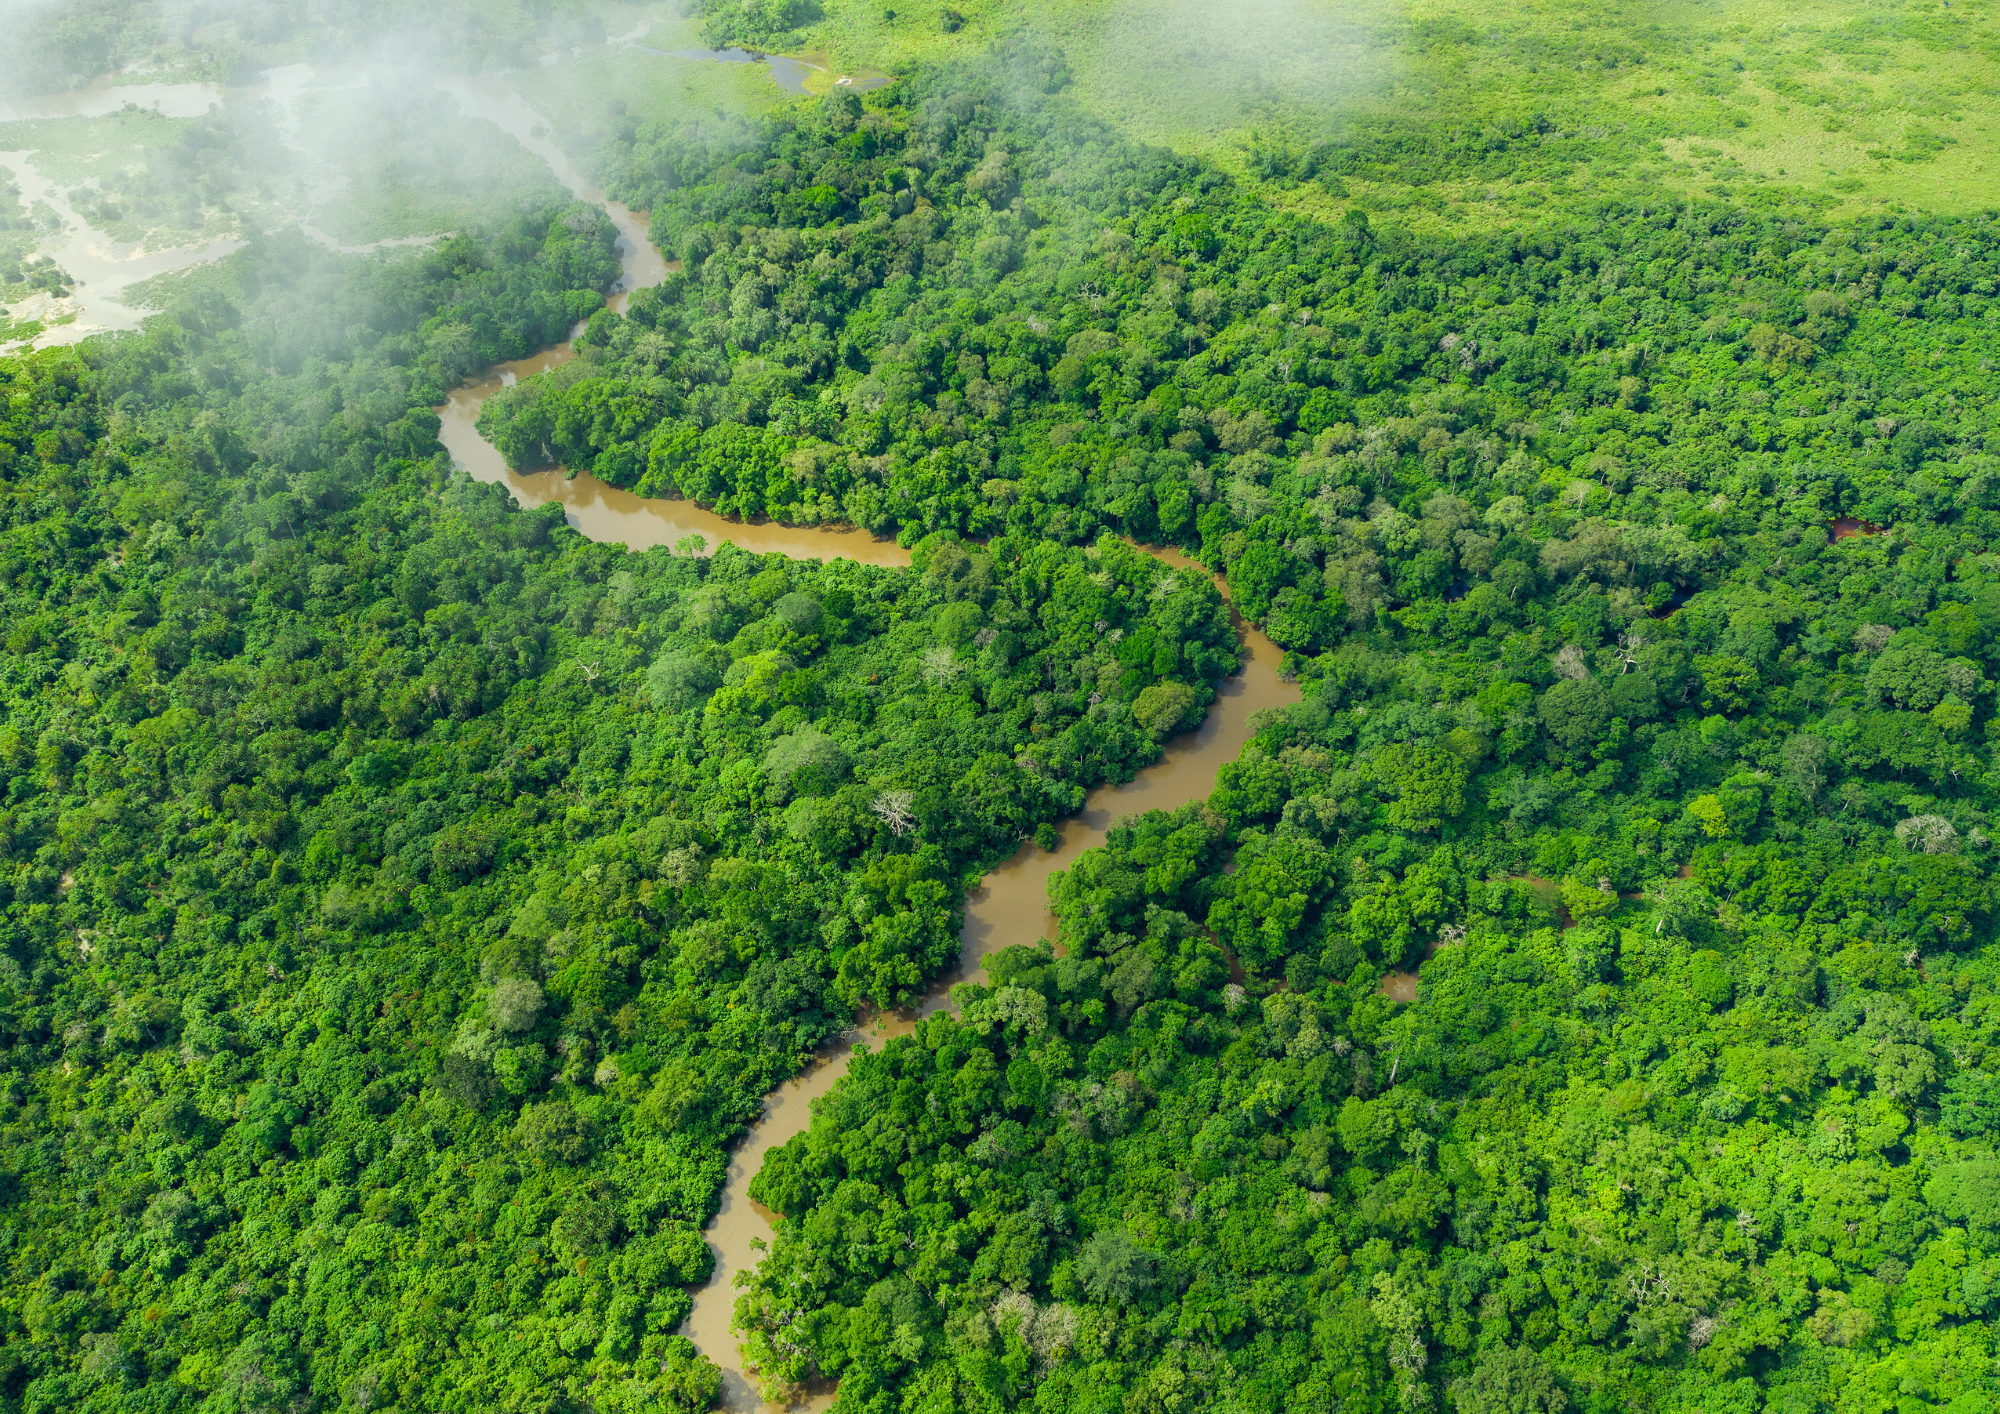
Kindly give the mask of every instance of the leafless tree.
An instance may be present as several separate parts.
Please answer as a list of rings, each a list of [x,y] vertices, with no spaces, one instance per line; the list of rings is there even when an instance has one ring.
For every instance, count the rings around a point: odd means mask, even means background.
[[[1628,1292],[1635,1305],[1644,1308],[1664,1300],[1672,1300],[1675,1295],[1675,1286],[1669,1275],[1656,1264],[1644,1261],[1625,1275]]]
[[[922,657],[923,670],[926,680],[934,686],[949,682],[959,675],[964,666],[958,659],[954,651],[948,645],[935,645],[925,651]]]
[[[897,836],[908,834],[915,828],[916,820],[913,812],[914,794],[906,790],[889,790],[879,793],[871,805],[871,809],[890,829]]]
[[[1955,851],[1960,835],[1949,820],[1934,814],[1926,814],[1908,818],[1898,823],[1894,831],[1897,841],[1912,851],[1927,854],[1941,854]]]

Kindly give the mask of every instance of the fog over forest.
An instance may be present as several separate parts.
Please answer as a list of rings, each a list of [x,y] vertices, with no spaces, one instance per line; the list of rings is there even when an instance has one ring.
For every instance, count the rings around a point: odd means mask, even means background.
[[[1969,1414],[2000,1406],[2000,435],[1990,389],[2000,362],[1999,18],[1984,0],[1558,9],[1366,0],[549,0],[501,6],[12,0],[0,5],[0,1287],[0,1414],[1033,1410],[1130,1414]]]

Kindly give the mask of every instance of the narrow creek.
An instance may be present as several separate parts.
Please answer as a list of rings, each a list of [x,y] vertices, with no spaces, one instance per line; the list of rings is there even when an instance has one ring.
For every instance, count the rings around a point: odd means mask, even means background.
[[[34,318],[72,316],[70,322],[47,326],[33,341],[38,346],[73,343],[102,332],[136,330],[151,311],[124,304],[123,293],[131,286],[160,274],[220,258],[244,246],[241,238],[224,236],[193,245],[149,250],[140,242],[122,242],[91,226],[34,164],[35,152],[0,150],[0,168],[16,185],[23,205],[31,212],[37,204],[47,205],[62,223],[62,245],[48,253],[74,283],[70,299],[33,298],[17,303],[15,316],[26,320],[32,307],[45,307],[48,314],[33,314]]]
[[[720,1407],[732,1411],[824,1410],[834,1399],[830,1391],[807,1392],[788,1404],[766,1402],[743,1363],[731,1325],[738,1275],[749,1270],[773,1235],[772,1214],[749,1199],[747,1189],[768,1151],[805,1129],[813,1103],[845,1075],[857,1044],[877,1045],[913,1029],[917,1019],[948,1007],[950,986],[978,975],[988,954],[1007,945],[1055,937],[1055,920],[1048,906],[1049,878],[1101,842],[1116,819],[1151,809],[1171,809],[1209,794],[1220,766],[1236,757],[1251,736],[1256,712],[1299,700],[1299,689],[1278,677],[1281,652],[1268,638],[1238,621],[1244,670],[1219,685],[1218,699],[1199,728],[1170,742],[1162,758],[1129,783],[1098,788],[1062,830],[1058,849],[1047,852],[1030,843],[989,873],[967,901],[960,959],[912,1011],[880,1016],[820,1053],[803,1073],[767,1097],[764,1111],[732,1155],[717,1215],[706,1232],[717,1259],[714,1274],[698,1292],[683,1332],[724,1372]],[[583,473],[569,479],[559,470],[516,473],[475,428],[482,403],[504,387],[574,357],[568,343],[491,370],[485,378],[456,390],[440,411],[442,440],[458,465],[480,481],[505,485],[523,506],[560,502],[571,525],[593,540],[638,549],[678,545],[686,536],[700,534],[710,547],[725,540],[752,551],[806,558],[844,557],[875,565],[908,565],[909,551],[853,527],[798,527],[734,522],[686,501],[643,499]],[[551,169],[579,199],[604,205],[618,225],[624,274],[612,302],[620,309],[631,291],[662,279],[668,266],[648,240],[643,219],[607,200],[541,137],[533,111],[510,91],[448,85],[467,111],[489,117],[550,162]],[[1177,568],[1201,569],[1191,558],[1173,549],[1148,550]]]

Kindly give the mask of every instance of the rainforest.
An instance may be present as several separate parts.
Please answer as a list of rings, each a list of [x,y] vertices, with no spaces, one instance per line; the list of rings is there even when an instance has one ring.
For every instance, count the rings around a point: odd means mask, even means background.
[[[443,9],[418,31],[362,2],[298,15],[82,1],[23,6],[0,119],[0,390],[0,1411],[294,1411],[1312,1411],[1327,1414],[1975,1414],[2000,1401],[2000,192],[1986,188],[2000,31],[1983,5],[1817,8],[1791,30],[1744,3],[1627,18],[1248,3],[1200,71],[1171,67],[1196,18],[1181,5],[768,3]],[[1397,65],[1394,93],[1285,66],[1299,51]]]

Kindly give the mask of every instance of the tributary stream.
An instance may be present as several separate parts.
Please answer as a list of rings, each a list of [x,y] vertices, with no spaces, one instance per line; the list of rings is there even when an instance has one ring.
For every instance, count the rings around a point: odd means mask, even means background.
[[[713,1278],[699,1290],[684,1332],[723,1372],[722,1407],[733,1411],[780,1410],[762,1399],[730,1329],[738,1275],[755,1265],[758,1243],[772,1241],[772,1215],[748,1198],[748,1186],[768,1152],[808,1126],[811,1103],[844,1076],[858,1043],[874,1045],[910,1031],[919,1017],[947,1007],[949,987],[978,974],[989,951],[1056,935],[1047,895],[1050,877],[1102,842],[1114,820],[1150,809],[1171,809],[1209,794],[1220,766],[1234,759],[1251,736],[1254,713],[1299,700],[1299,690],[1277,675],[1281,652],[1264,635],[1239,623],[1245,667],[1220,685],[1218,698],[1201,727],[1170,742],[1163,757],[1128,784],[1103,786],[1089,795],[1082,812],[1066,824],[1055,852],[1028,843],[987,876],[967,901],[960,960],[912,1012],[880,1016],[817,1055],[802,1074],[767,1098],[765,1110],[733,1153],[718,1213],[706,1232],[717,1259]],[[848,558],[875,565],[908,565],[909,551],[855,528],[802,527],[734,522],[683,500],[646,500],[582,473],[570,479],[560,470],[516,473],[475,428],[479,407],[498,390],[574,356],[567,343],[505,366],[454,392],[441,412],[441,437],[457,464],[478,480],[506,485],[523,506],[560,501],[571,525],[593,540],[639,549],[676,545],[692,533],[754,551],[806,558]],[[663,279],[668,265],[648,240],[644,221],[583,180],[558,150],[538,136],[535,115],[517,96],[498,86],[448,84],[466,110],[490,118],[542,157],[577,198],[605,206],[622,233],[618,249],[625,270],[613,303],[620,308],[629,292]],[[801,1396],[790,1408],[825,1408],[832,1395],[822,1392]],[[1175,567],[1200,568],[1177,550],[1149,551]]]
[[[156,247],[120,240],[90,224],[36,164],[35,150],[0,150],[0,183],[11,179],[28,211],[46,205],[63,228],[61,245],[47,251],[73,283],[68,297],[28,296],[0,316],[46,324],[32,339],[34,347],[74,343],[101,332],[138,330],[151,310],[126,303],[127,290],[151,277],[225,257],[245,245],[243,233],[215,236],[186,246]],[[271,100],[281,112],[276,136],[299,154],[299,171],[313,196],[298,222],[306,236],[333,251],[352,255],[397,246],[430,244],[448,232],[428,232],[348,245],[311,222],[309,212],[338,188],[298,139],[298,103],[305,94],[365,86],[365,70],[331,71],[296,63],[266,71],[255,84],[233,90],[212,82],[117,83],[109,73],[84,88],[19,100],[0,97],[0,124],[100,117],[139,108],[177,119],[195,118],[222,105],[231,94]],[[644,241],[644,224],[588,186],[549,138],[547,125],[511,88],[495,80],[439,74],[435,85],[451,94],[468,115],[492,121],[537,157],[578,197],[607,207],[621,228],[627,291],[656,283],[665,270],[658,253]],[[691,61],[765,64],[781,90],[804,95],[809,75],[826,72],[822,55],[792,57],[734,49],[673,51],[671,57]],[[859,92],[888,83],[889,75],[868,69],[828,80]],[[631,33],[606,40],[606,46],[663,55],[636,42],[648,29],[643,23]]]

